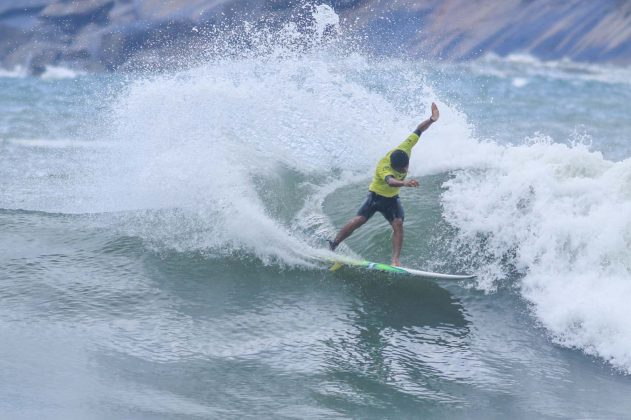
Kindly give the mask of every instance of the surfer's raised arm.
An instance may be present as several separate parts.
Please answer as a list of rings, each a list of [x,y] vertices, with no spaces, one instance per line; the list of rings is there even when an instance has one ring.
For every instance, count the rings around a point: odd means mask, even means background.
[[[422,133],[428,129],[432,124],[438,120],[439,116],[439,111],[435,103],[432,102],[431,109],[431,114],[430,118],[420,123],[414,131],[414,132],[407,137],[396,149],[402,151],[406,153],[408,158],[411,154],[411,150],[417,143]],[[395,187],[406,186],[410,186],[408,185],[390,185]],[[405,166],[407,165],[408,159],[405,159]]]
[[[420,136],[423,132],[427,130],[431,125],[439,119],[439,111],[435,103],[432,102],[431,109],[431,117],[424,121],[420,123],[414,131],[414,133]]]

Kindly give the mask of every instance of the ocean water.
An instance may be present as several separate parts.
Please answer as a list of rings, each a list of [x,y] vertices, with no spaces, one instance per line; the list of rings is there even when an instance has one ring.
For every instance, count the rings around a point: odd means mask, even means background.
[[[0,72],[0,385],[0,418],[147,418],[631,418],[631,151],[631,69],[539,60],[527,56],[487,57],[459,64],[371,56],[355,43],[325,36],[324,24],[340,25],[329,9],[319,8],[312,32],[302,34],[289,24],[281,33],[261,33],[246,52],[228,43],[178,71],[94,76],[58,68],[37,79],[16,70]],[[402,264],[419,269],[477,274],[474,281],[432,281],[344,269],[332,274],[313,257],[361,205],[376,162],[428,116],[432,100],[440,106],[441,120],[426,132],[412,154],[410,172],[422,185],[401,191],[406,217]],[[340,247],[340,253],[389,262],[391,233],[378,214]]]

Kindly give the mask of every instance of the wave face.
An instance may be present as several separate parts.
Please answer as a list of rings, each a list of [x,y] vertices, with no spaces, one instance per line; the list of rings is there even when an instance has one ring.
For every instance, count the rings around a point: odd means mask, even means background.
[[[625,412],[620,404],[599,411],[589,404],[596,396],[582,395],[566,405],[570,389],[548,390],[559,400],[524,401],[533,390],[519,380],[526,369],[534,384],[570,383],[595,374],[607,386],[598,398],[612,398],[629,387],[624,376],[609,379],[610,369],[631,374],[631,314],[626,302],[631,296],[631,170],[628,134],[631,124],[624,110],[631,95],[631,85],[606,67],[543,63],[527,57],[489,58],[469,64],[447,65],[372,57],[362,52],[360,41],[345,36],[336,15],[325,6],[314,9],[313,27],[304,33],[289,24],[279,32],[257,28],[243,38],[209,46],[206,58],[178,72],[108,78],[85,75],[72,80],[0,79],[11,94],[2,99],[0,173],[0,219],[9,233],[2,239],[5,274],[22,293],[4,292],[8,306],[0,312],[3,322],[19,322],[19,313],[44,331],[46,318],[60,331],[80,329],[92,342],[79,342],[78,358],[95,348],[104,349],[101,358],[126,366],[127,358],[150,364],[191,362],[188,373],[202,360],[217,360],[219,370],[255,361],[266,367],[258,373],[284,389],[275,377],[300,373],[320,384],[325,376],[330,384],[320,388],[307,380],[296,395],[323,395],[320,405],[311,397],[293,402],[309,409],[304,416],[361,416],[366,408],[387,417],[389,402],[363,397],[376,383],[404,416],[412,414],[419,400],[440,415],[444,403],[480,417],[510,413],[544,416],[587,413],[606,418]],[[421,180],[421,188],[401,192],[406,211],[405,265],[444,271],[474,271],[479,279],[469,284],[411,285],[351,273],[342,283],[313,267],[313,257],[361,203],[376,162],[427,117],[432,100],[440,106],[441,118],[414,148],[409,171]],[[389,228],[377,216],[343,245],[341,252],[386,261],[390,245]],[[165,403],[163,414],[200,415],[209,409],[192,394]],[[582,352],[607,362],[609,367],[595,373],[590,360],[568,368]],[[514,391],[520,407],[493,406],[493,399]],[[11,337],[33,348],[38,338],[12,329]],[[152,398],[142,389],[135,402],[145,414]],[[580,350],[576,356],[561,355],[557,346]],[[4,352],[8,360],[21,360],[18,348]],[[477,412],[466,401],[485,401]],[[229,395],[214,405],[228,409]],[[87,361],[76,375],[90,375]],[[108,390],[114,402],[123,396]],[[130,302],[122,310],[116,301]]]

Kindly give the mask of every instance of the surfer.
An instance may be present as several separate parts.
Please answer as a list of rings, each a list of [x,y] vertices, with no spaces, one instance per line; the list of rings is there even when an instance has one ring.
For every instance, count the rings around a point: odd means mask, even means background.
[[[369,187],[369,194],[355,216],[344,225],[333,241],[328,240],[331,251],[336,249],[338,245],[369,219],[378,211],[386,218],[392,227],[393,231],[392,243],[393,247],[392,256],[392,266],[400,266],[399,258],[403,241],[403,231],[404,211],[398,195],[400,187],[419,187],[419,182],[414,179],[406,179],[411,151],[418,141],[421,134],[439,119],[439,112],[436,103],[431,104],[431,117],[419,124],[412,134],[396,148],[387,153],[378,163],[373,179]]]

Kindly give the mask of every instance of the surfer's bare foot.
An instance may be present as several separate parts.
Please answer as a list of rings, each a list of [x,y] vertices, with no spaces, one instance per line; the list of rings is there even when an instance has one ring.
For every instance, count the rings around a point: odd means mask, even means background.
[[[338,244],[335,243],[335,241],[329,240],[327,240],[329,247],[331,251],[335,251],[336,248]]]
[[[400,261],[397,259],[393,259],[391,264],[392,266],[396,266],[396,267],[400,266]]]

